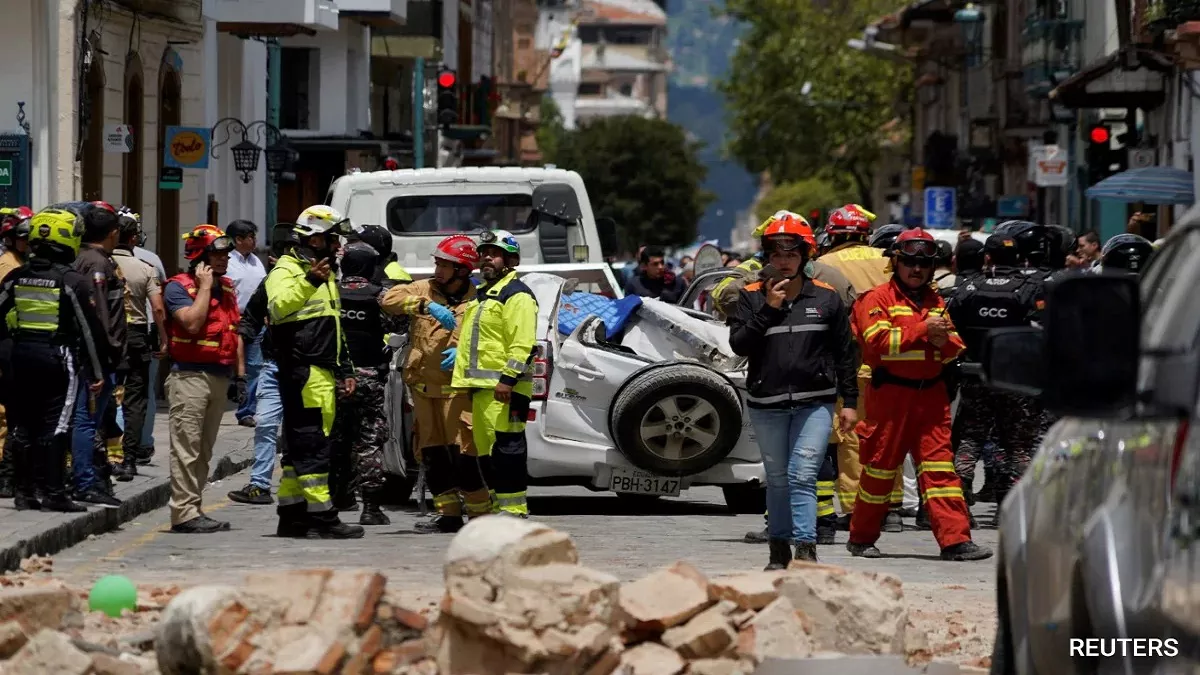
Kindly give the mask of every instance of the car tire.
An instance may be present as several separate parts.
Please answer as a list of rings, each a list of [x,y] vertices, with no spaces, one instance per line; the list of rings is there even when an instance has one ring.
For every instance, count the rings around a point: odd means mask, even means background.
[[[660,475],[677,476],[697,474],[715,466],[733,450],[742,433],[743,417],[741,401],[735,388],[721,375],[703,366],[687,363],[670,363],[645,370],[633,376],[618,393],[611,408],[611,432],[617,448],[629,461],[640,468]]]
[[[722,486],[723,495],[728,509],[732,514],[761,514],[766,512],[766,492],[765,487],[757,484],[744,484],[742,485],[730,485]]]

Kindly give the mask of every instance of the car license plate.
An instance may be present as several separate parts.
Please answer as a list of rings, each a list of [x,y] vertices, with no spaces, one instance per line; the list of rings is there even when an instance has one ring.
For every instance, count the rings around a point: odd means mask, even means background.
[[[611,467],[610,490],[619,493],[625,493],[668,496],[680,496],[680,479],[660,476],[644,471],[619,467]]]

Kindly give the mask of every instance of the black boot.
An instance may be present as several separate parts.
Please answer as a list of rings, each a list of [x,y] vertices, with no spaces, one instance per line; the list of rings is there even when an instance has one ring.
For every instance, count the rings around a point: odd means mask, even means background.
[[[131,453],[127,452],[124,457],[122,464],[122,469],[124,473],[125,477],[118,480],[130,481],[138,475],[136,456]]]
[[[367,526],[382,525],[390,525],[390,518],[380,509],[379,503],[374,494],[364,491],[362,511],[360,516],[359,525]]]
[[[815,563],[818,562],[816,543],[810,542],[800,542],[795,545],[795,551],[794,558],[795,560],[811,562]]]
[[[279,519],[275,536],[283,538],[306,538],[309,532],[309,522],[306,511],[306,505],[302,503],[276,506]]]
[[[816,543],[819,545],[830,545],[835,543],[835,535],[837,528],[837,517],[833,515],[818,517],[816,525]]]
[[[65,491],[56,495],[50,496],[44,496],[41,500],[41,510],[46,511],[69,513],[81,513],[87,511],[86,507],[74,502],[67,497]]]
[[[33,490],[17,490],[13,496],[15,509],[19,511],[24,510],[39,510],[43,507],[41,503],[35,496]]]
[[[109,475],[118,482],[128,482],[132,480],[133,476],[129,475],[124,464],[122,463],[109,463]]]
[[[464,525],[462,516],[451,516],[439,515],[430,520],[421,521],[414,524],[413,529],[416,533],[427,534],[452,533],[458,532]]]
[[[769,539],[769,562],[763,571],[773,571],[786,569],[792,558],[791,546],[789,541],[785,539]]]
[[[993,553],[989,548],[979,546],[973,542],[969,541],[947,547],[941,550],[941,559],[951,561],[974,561],[983,560],[991,557]]]
[[[322,539],[355,539],[364,537],[365,531],[363,527],[344,523],[339,520],[329,521],[325,519],[318,519],[309,524],[309,534]]]

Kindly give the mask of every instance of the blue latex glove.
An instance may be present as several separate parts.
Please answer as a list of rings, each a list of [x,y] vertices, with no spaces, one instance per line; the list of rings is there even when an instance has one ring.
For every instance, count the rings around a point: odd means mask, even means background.
[[[446,307],[436,302],[430,302],[427,306],[427,312],[445,328],[448,330],[453,331],[456,326],[456,320],[452,311]]]
[[[453,369],[457,354],[457,348],[453,347],[443,350],[442,354],[445,358],[441,362],[440,366],[443,371],[449,371]]]

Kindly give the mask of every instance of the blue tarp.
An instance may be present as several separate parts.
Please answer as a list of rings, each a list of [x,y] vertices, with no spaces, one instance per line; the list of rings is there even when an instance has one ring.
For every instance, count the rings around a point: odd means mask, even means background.
[[[603,295],[579,292],[563,296],[559,306],[558,319],[558,330],[564,335],[570,335],[588,316],[597,315],[604,321],[606,328],[606,339],[611,339],[622,330],[626,322],[643,302],[639,296],[628,296],[619,300],[614,300]]]

